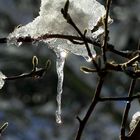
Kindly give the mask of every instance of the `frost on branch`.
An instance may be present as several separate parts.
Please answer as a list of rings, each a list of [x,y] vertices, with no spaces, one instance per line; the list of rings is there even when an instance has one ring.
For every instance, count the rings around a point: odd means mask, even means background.
[[[133,116],[131,121],[130,124],[130,131],[133,131],[137,125],[140,120],[140,112],[136,112]]]
[[[20,37],[30,36],[33,38],[37,38],[45,34],[56,34],[71,35],[78,36],[78,34],[71,25],[68,24],[61,13],[61,8],[63,8],[65,4],[66,0],[41,0],[41,5],[40,9],[39,16],[37,17],[31,22],[24,26],[18,28],[14,30],[14,32],[9,35],[8,40],[9,38],[9,43],[12,43],[17,44],[16,39]],[[104,32],[104,30],[102,26],[95,32],[92,33],[91,31],[98,22],[105,14],[105,8],[100,3],[95,0],[70,0],[69,13],[75,23],[82,32],[86,29],[88,30],[87,34],[89,37],[98,38],[98,36]],[[65,60],[65,56],[62,55],[62,52],[65,52],[66,54],[71,53],[82,56],[88,60],[89,58],[87,51],[84,45],[76,45],[66,40],[60,39],[44,39],[46,40],[41,39],[48,45],[45,46],[48,46],[56,53],[57,57],[56,67],[58,76],[58,92],[57,101],[59,106],[56,114],[62,115],[61,114],[61,99],[63,80],[63,69]],[[95,50],[94,50],[93,46],[90,45],[91,52],[93,56],[96,56]],[[108,22],[112,22],[110,17]],[[60,122],[62,121],[57,121]]]

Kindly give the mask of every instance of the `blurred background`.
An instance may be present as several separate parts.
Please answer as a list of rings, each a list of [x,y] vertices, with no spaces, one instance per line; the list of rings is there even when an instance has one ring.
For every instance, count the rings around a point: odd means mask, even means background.
[[[12,81],[7,81],[4,86],[0,91],[0,126],[5,122],[9,122],[9,126],[2,136],[2,140],[71,140],[75,137],[78,127],[78,122],[76,119],[76,115],[83,117],[92,98],[98,79],[96,74],[86,74],[80,71],[80,66],[92,66],[91,64],[86,62],[83,58],[77,56],[71,55],[67,57],[64,71],[65,73],[62,100],[62,115],[63,121],[62,125],[58,125],[55,121],[55,112],[57,107],[56,102],[56,98],[57,78],[55,66],[55,61],[56,57],[54,53],[46,47],[33,42],[33,43],[22,44],[20,47],[4,44],[0,44],[0,70],[7,76],[12,76],[31,71],[32,69],[32,58],[35,54],[39,59],[39,66],[43,67],[48,59],[50,59],[52,63],[51,67],[45,76],[40,79],[35,80],[33,79],[23,79]],[[111,12],[111,16],[114,20],[114,22],[110,27],[110,42],[119,50],[136,50],[138,46],[138,41],[140,37],[140,13],[139,15],[140,4],[140,0],[114,0],[112,3]],[[83,135],[83,140],[118,140],[122,115],[125,104],[125,102],[107,102],[98,104],[93,114],[88,123]],[[23,25],[33,20],[38,14],[40,4],[40,0],[0,0],[0,38],[7,37],[9,33],[13,31],[18,25]],[[126,75],[122,73],[110,73],[106,79],[102,92],[102,96],[111,97],[123,96],[127,95],[131,79]],[[139,102],[136,99],[132,104],[129,116],[129,121],[135,112],[140,110]],[[110,60],[114,60],[118,62],[122,62],[122,58],[118,58],[116,55],[109,53],[108,56]],[[136,95],[139,91],[139,87],[138,80],[135,90]],[[100,0],[101,4],[105,1]]]

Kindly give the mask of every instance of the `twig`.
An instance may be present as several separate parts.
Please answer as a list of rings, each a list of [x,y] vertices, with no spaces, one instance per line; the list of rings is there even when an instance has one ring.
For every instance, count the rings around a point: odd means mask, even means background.
[[[42,77],[49,68],[51,64],[50,60],[48,60],[45,67],[43,68],[37,68],[38,62],[38,60],[36,56],[34,56],[33,59],[32,64],[33,62],[33,68],[31,72],[25,73],[15,76],[6,77],[4,80],[8,81],[6,80],[14,80],[26,78],[36,78],[34,79]]]
[[[109,12],[110,8],[111,0],[107,0],[106,5],[106,12],[104,20],[103,18],[104,22],[103,20],[104,24],[104,39],[102,49],[103,57],[105,65],[107,60],[106,54],[106,51],[108,39],[109,30],[108,29],[108,22]]]
[[[126,66],[131,66],[132,64],[140,59],[140,55],[138,55],[134,56],[132,59],[128,60],[126,63],[122,64]]]
[[[16,76],[12,76],[5,78],[6,82],[8,80],[14,80],[28,78],[36,78],[34,79],[42,77],[44,74],[46,70],[45,68],[41,68],[35,71],[32,71],[28,73],[24,73]]]
[[[95,107],[99,100],[99,98],[101,91],[104,80],[104,77],[101,77],[98,83],[94,96],[90,105],[87,112],[82,120],[78,117],[78,120],[80,120],[79,123],[79,128],[77,133],[76,140],[80,140],[84,129],[86,125],[88,120],[92,113]]]
[[[114,71],[125,72],[125,73],[133,78],[139,78],[140,76],[140,70],[138,67],[135,71],[135,69],[133,70],[129,70],[128,68],[129,66],[134,67],[135,62],[139,60],[140,58],[140,56],[138,55],[136,56],[135,56],[131,59],[125,62],[120,64],[116,63],[108,62],[106,63],[106,67],[101,69],[100,71]],[[95,69],[84,66],[81,66],[80,70],[86,73],[90,73],[99,72]]]
[[[8,126],[8,122],[4,123],[0,128],[0,137],[4,131],[5,131]]]
[[[126,140],[139,140],[140,138],[140,120],[135,120],[138,122],[134,125],[136,126],[131,130],[129,132],[127,137],[126,135]]]
[[[132,101],[136,99],[139,99],[140,97],[140,95],[135,95],[131,97],[100,97],[99,100],[100,102],[113,101]]]
[[[121,129],[121,135],[120,133],[121,140],[125,140],[126,138],[125,134],[126,124],[129,112],[131,105],[131,100],[129,101],[127,101],[123,116],[122,120]],[[129,90],[128,97],[132,98],[132,96],[136,82],[136,79],[132,79]]]

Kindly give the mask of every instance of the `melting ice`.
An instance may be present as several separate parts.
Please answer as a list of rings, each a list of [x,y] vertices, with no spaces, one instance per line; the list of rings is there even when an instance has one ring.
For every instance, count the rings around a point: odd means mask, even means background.
[[[39,16],[37,17],[31,22],[24,26],[17,28],[10,34],[8,38],[10,43],[15,43],[16,45],[16,38],[21,37],[30,36],[33,38],[37,38],[42,35],[47,34],[56,34],[73,35],[78,36],[77,32],[67,23],[60,11],[64,7],[66,0],[41,0],[41,5],[40,9]],[[90,32],[97,23],[99,19],[105,15],[105,8],[100,3],[95,0],[70,0],[70,3],[69,12],[72,18],[81,31],[84,31],[86,28],[88,31],[87,35],[91,37],[97,38],[100,34],[104,32],[103,27],[100,27],[96,32],[92,33]],[[56,67],[58,76],[58,80],[57,91],[58,92],[57,97],[58,108],[56,112],[56,119],[58,123],[61,123],[61,98],[63,82],[63,78],[64,76],[63,71],[65,60],[66,53],[73,53],[73,54],[82,56],[87,59],[90,60],[86,49],[84,45],[77,45],[70,43],[66,40],[60,39],[52,39],[50,40],[41,40],[47,43],[47,41],[51,42],[50,43],[48,47],[55,51],[57,57],[56,62]],[[95,56],[96,54],[94,50],[93,46],[90,45],[91,53]],[[109,20],[111,20],[110,17]]]

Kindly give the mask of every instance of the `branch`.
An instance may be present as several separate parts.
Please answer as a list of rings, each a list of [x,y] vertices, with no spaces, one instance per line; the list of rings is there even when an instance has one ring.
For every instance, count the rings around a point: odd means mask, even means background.
[[[134,95],[136,96],[128,97],[100,97],[99,100],[100,102],[111,101],[132,101],[136,99],[139,99],[140,97],[140,95]]]
[[[38,60],[36,56],[34,56],[32,60],[33,66],[33,70],[32,68],[31,72],[25,73],[15,76],[6,77],[4,80],[8,80],[6,81],[10,80],[14,80],[26,78],[35,78],[36,79],[42,77],[48,70],[51,64],[50,60],[48,60],[45,67],[43,68],[37,68],[38,62]]]
[[[83,41],[83,39],[81,37],[77,36],[70,35],[56,34],[44,34],[37,38],[33,38],[29,36],[23,37],[21,37],[17,38],[17,42],[28,43],[30,43],[36,41],[46,40],[51,38],[55,38],[56,40],[56,38],[69,40],[70,42],[74,43],[76,40],[76,42]],[[106,48],[107,50],[105,51],[109,51],[122,57],[126,58],[130,58],[135,54],[137,53],[138,55],[140,52],[140,51],[119,51],[114,48],[116,47],[111,44],[107,44],[107,48]],[[89,37],[86,37],[85,35],[85,40],[89,43],[97,47],[101,48],[102,45],[94,39]],[[8,39],[6,38],[0,38],[0,44],[7,43],[8,41]],[[79,42],[82,43],[83,45],[83,42]]]
[[[131,100],[129,101],[127,101],[123,116],[121,127],[121,132],[120,136],[121,140],[126,140],[125,132],[127,119],[128,117],[129,112],[131,105]],[[129,91],[128,96],[128,97],[132,98],[132,96],[136,82],[136,79],[133,79],[131,82]]]
[[[140,76],[140,69],[137,65],[136,63],[140,58],[140,56],[138,55],[129,60],[125,62],[120,64],[109,62],[106,63],[106,67],[101,69],[100,71],[108,71],[108,72],[110,71],[123,72],[130,76],[130,77],[135,78],[139,78]],[[85,66],[81,66],[80,70],[84,72],[85,73],[92,73],[99,72],[95,69],[91,68]]]
[[[125,140],[139,140],[140,138],[140,120],[139,120],[136,125],[134,129],[132,130],[130,130],[130,131],[127,137],[126,136],[127,139]]]
[[[101,77],[98,83],[94,96],[90,105],[87,112],[82,120],[78,117],[77,117],[79,121],[79,128],[77,133],[76,140],[80,140],[84,129],[86,125],[88,120],[92,113],[95,107],[99,100],[99,98],[103,84],[104,80],[104,77]]]
[[[0,136],[1,136],[3,132],[7,129],[8,125],[8,122],[4,123],[0,128]]]
[[[104,39],[102,48],[102,52],[104,61],[105,64],[107,60],[106,55],[106,51],[108,39],[109,30],[108,29],[108,22],[109,12],[110,8],[111,0],[107,0],[106,5],[106,12],[104,20],[103,18],[104,22],[103,20],[104,26]]]

